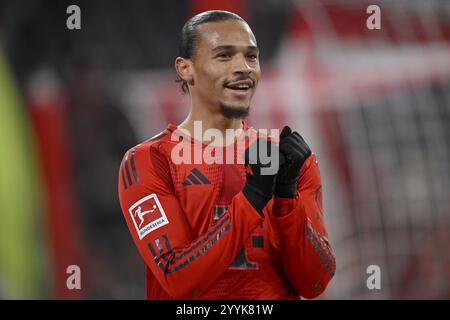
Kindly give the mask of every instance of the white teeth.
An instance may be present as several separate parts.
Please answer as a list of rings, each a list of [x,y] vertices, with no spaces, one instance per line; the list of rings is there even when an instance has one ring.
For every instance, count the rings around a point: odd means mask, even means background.
[[[246,89],[244,90],[251,88],[247,85],[238,85],[236,86],[230,86],[231,89]]]

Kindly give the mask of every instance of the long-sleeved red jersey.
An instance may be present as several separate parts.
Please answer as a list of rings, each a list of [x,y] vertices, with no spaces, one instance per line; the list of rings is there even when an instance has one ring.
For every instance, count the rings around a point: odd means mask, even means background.
[[[298,185],[298,197],[294,199],[273,198],[264,208],[262,216],[254,209],[242,192],[246,177],[244,165],[236,160],[243,157],[244,148],[255,140],[257,131],[244,123],[244,130],[235,143],[226,147],[207,150],[207,146],[183,133],[170,123],[165,131],[125,152],[119,171],[119,195],[123,214],[135,243],[147,267],[147,299],[297,299],[301,297],[312,298],[321,294],[335,273],[335,259],[326,236],[326,228],[323,220],[321,179],[315,155],[311,155],[302,167]],[[217,157],[220,152],[224,160],[228,148],[233,148],[235,162],[231,164],[179,163],[174,156],[196,148]]]

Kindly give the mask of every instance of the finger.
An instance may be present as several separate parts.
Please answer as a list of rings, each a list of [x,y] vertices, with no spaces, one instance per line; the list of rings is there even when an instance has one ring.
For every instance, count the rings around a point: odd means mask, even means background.
[[[290,135],[292,131],[290,127],[289,126],[285,126],[282,131],[280,135],[280,141]]]
[[[280,150],[286,154],[288,159],[301,159],[310,154],[310,150],[308,145],[301,139],[299,135],[295,135],[291,134],[290,136],[283,140],[283,141],[280,145]]]
[[[298,143],[300,145],[304,147],[309,150],[309,146],[301,135],[296,132],[295,132],[291,134],[291,136],[295,136],[296,140]]]
[[[290,134],[290,135],[280,142],[280,144],[287,145],[295,149],[299,147],[300,145],[304,144],[303,139],[302,141],[298,135]]]
[[[300,141],[306,144],[305,140],[304,139],[299,133],[295,131],[295,132],[292,133],[291,136],[295,137],[297,141]]]

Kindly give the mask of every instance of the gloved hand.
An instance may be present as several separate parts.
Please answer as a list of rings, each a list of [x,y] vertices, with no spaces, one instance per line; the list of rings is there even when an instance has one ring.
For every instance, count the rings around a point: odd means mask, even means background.
[[[243,191],[244,194],[253,207],[261,214],[263,209],[265,206],[273,196],[276,178],[279,167],[279,149],[277,144],[265,138],[259,137],[245,150],[244,161],[246,172],[246,182]]]
[[[300,172],[300,169],[306,160],[311,154],[311,150],[304,140],[301,135],[294,131],[293,133],[289,126],[285,126],[280,135],[280,142],[279,146],[282,159],[280,169],[278,173],[274,194],[276,197],[289,198],[295,198],[297,193],[297,184]]]

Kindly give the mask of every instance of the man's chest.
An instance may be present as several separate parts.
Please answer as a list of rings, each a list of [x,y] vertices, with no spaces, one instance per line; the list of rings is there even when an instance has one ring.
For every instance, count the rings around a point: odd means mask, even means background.
[[[220,216],[226,212],[234,196],[242,190],[245,182],[245,169],[243,165],[210,165],[206,166],[192,165],[184,165],[177,168],[176,179],[178,182],[175,187],[176,193],[185,214],[187,222],[191,226],[192,236],[195,238],[205,233],[218,220]],[[263,256],[267,255],[269,250],[268,242],[269,230],[271,230],[269,221],[267,219],[257,227],[240,252],[233,263],[229,268],[244,269],[258,269],[258,264],[251,261],[264,260]]]
[[[245,170],[243,165],[222,165],[218,164],[206,165],[196,165],[181,165],[174,168],[172,175],[176,194],[184,211],[187,221],[194,233],[202,234],[222,214],[226,211],[234,196],[243,189],[245,178]]]

